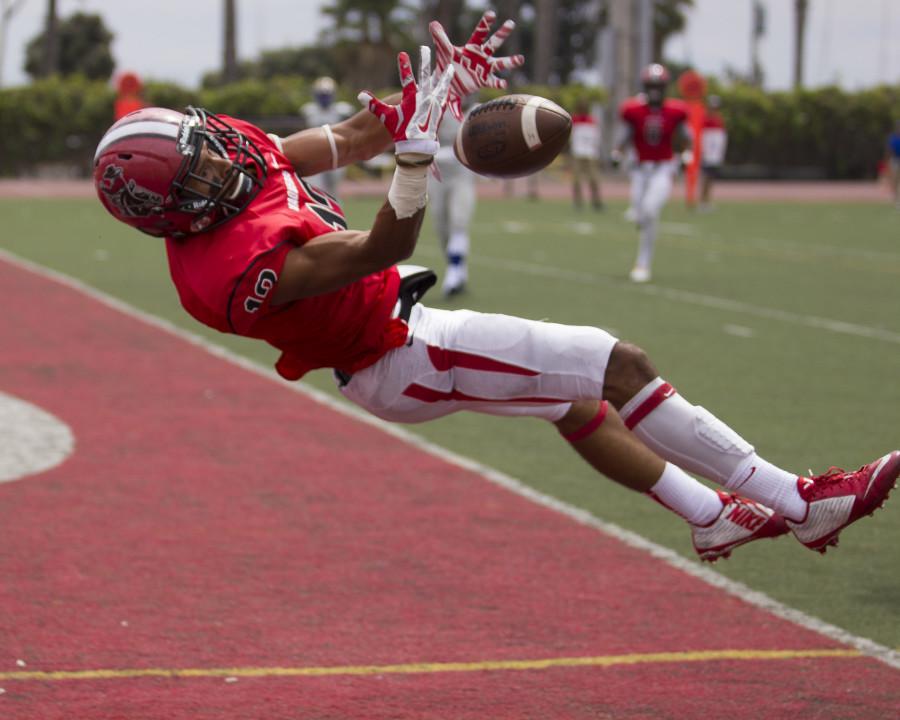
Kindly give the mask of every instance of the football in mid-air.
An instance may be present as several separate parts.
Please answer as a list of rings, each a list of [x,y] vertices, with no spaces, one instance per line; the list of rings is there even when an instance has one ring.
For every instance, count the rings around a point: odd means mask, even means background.
[[[557,104],[545,98],[526,94],[513,94],[494,99],[476,107],[467,115],[458,132],[454,146],[455,154],[462,164],[474,172],[487,177],[512,178],[528,175],[545,168],[567,144],[572,124],[570,115]]]

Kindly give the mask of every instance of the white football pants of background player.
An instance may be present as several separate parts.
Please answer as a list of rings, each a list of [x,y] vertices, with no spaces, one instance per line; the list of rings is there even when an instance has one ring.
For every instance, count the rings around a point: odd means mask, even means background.
[[[468,258],[470,250],[470,239],[469,228],[475,209],[476,197],[475,176],[461,164],[454,154],[453,145],[460,123],[450,112],[444,116],[438,135],[441,146],[436,155],[436,160],[442,176],[441,182],[430,174],[428,184],[429,212],[447,262],[446,269],[442,283],[442,291],[445,296],[451,296],[463,291],[468,280]]]
[[[636,282],[645,282],[650,279],[653,258],[658,230],[660,214],[672,191],[674,177],[678,169],[678,161],[673,159],[666,161],[637,163],[630,171],[631,185],[630,183],[631,205],[639,232],[639,243],[636,261],[630,278]]]

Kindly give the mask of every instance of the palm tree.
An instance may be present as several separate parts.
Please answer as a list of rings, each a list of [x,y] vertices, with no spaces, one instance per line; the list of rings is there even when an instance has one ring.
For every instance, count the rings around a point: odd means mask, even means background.
[[[54,73],[58,70],[59,49],[58,26],[57,4],[56,0],[48,0],[45,22],[44,45],[44,51],[40,75],[42,77],[47,77]]]
[[[795,22],[795,35],[793,85],[795,90],[803,87],[803,69],[805,37],[808,9],[808,0],[795,0],[794,8]]]
[[[397,51],[411,48],[410,37],[416,9],[402,0],[335,0],[322,8],[323,14],[330,16],[335,25],[323,34],[335,48],[343,76],[341,80],[355,87],[381,87],[398,84],[396,65]]]
[[[535,0],[535,60],[534,81],[540,84],[549,84],[551,79],[553,61],[556,47],[557,10],[555,0]]]
[[[223,61],[223,67],[222,78],[225,83],[234,82],[237,78],[238,73],[237,60],[236,37],[236,0],[224,0],[224,24]]]

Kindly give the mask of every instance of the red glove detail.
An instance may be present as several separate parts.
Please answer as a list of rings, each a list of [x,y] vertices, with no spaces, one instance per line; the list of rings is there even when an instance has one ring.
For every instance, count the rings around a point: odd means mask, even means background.
[[[497,15],[488,9],[484,14],[466,44],[462,46],[453,46],[439,22],[433,21],[429,27],[435,45],[437,57],[436,62],[438,72],[442,72],[447,66],[454,66],[455,75],[451,84],[448,102],[455,117],[462,120],[461,100],[483,87],[502,88],[507,87],[507,80],[498,77],[495,73],[521,66],[524,62],[524,55],[495,58],[494,54],[515,27],[514,21],[507,19],[492,36],[488,37]]]

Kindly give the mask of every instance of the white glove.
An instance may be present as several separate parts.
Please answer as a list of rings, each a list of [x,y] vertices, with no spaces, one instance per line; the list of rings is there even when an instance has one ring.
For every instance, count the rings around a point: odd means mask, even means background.
[[[431,72],[431,49],[421,45],[419,84],[415,82],[409,56],[404,51],[398,54],[398,65],[403,97],[398,105],[390,105],[375,97],[368,91],[359,92],[358,99],[382,122],[393,138],[395,145],[395,152],[398,156],[413,153],[428,156],[429,163],[438,149],[437,131],[446,105],[454,69],[451,65],[440,74]],[[428,164],[423,161],[415,164]]]

